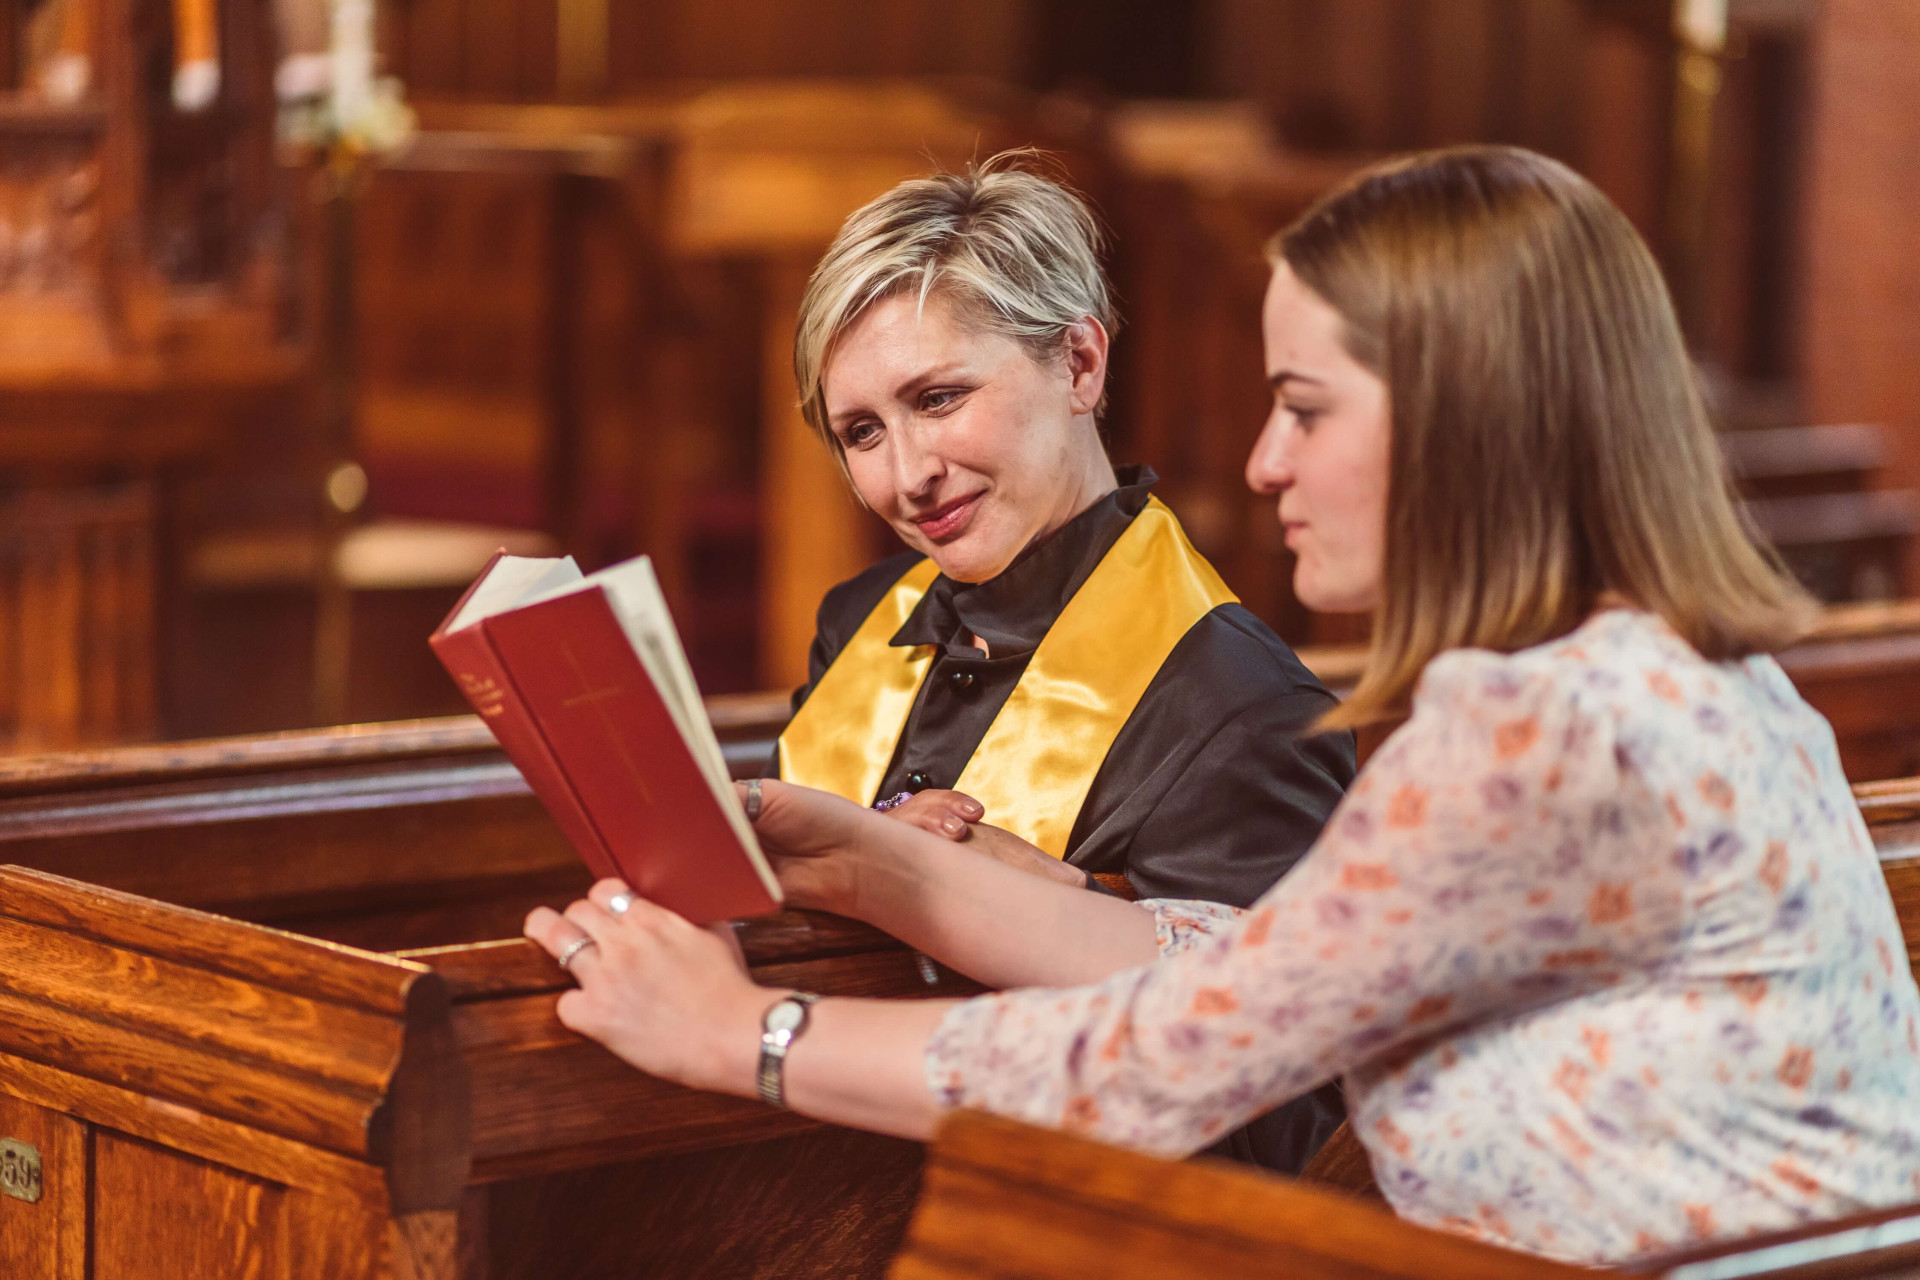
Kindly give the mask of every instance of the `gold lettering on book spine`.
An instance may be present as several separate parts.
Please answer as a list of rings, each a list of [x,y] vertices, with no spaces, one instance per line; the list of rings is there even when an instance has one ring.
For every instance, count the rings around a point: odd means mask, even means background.
[[[482,717],[493,717],[501,714],[505,704],[504,692],[494,680],[464,672],[459,678],[462,691]]]

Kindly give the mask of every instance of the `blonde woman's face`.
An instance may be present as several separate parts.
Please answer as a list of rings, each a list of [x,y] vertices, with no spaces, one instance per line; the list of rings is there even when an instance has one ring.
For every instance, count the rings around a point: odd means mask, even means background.
[[[1341,341],[1343,321],[1336,311],[1300,282],[1283,261],[1274,271],[1263,307],[1264,350],[1274,406],[1247,463],[1247,481],[1257,493],[1275,495],[1287,546],[1295,553],[1294,594],[1310,609],[1326,612],[1365,612],[1375,607],[1383,574],[1390,432],[1390,402],[1384,382],[1347,353]]]
[[[949,578],[980,582],[999,574],[1028,544],[1058,528],[1114,484],[1093,418],[1105,377],[1106,337],[1097,324],[1079,326],[1063,360],[1038,362],[1017,342],[961,323],[943,300],[903,295],[883,300],[866,310],[836,342],[822,381],[828,419],[857,492],[910,546],[927,554]]]

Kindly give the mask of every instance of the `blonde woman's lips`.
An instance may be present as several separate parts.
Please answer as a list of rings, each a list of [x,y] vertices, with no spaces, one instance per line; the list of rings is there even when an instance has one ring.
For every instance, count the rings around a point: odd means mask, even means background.
[[[975,493],[942,505],[927,516],[914,518],[914,522],[929,540],[937,543],[955,536],[962,531],[972,516],[983,493]]]

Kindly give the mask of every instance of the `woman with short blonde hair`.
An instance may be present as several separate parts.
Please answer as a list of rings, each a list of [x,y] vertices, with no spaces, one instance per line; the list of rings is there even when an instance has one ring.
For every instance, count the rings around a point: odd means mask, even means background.
[[[1109,341],[1119,322],[1100,260],[1101,231],[1089,206],[1027,153],[1008,153],[967,169],[905,181],[850,216],[812,275],[798,317],[793,365],[802,409],[863,503],[890,523],[908,548],[830,591],[821,606],[808,674],[771,766],[774,776],[837,794],[1045,878],[1098,890],[1097,873],[1124,878],[1134,892],[1246,905],[1268,889],[1315,840],[1355,770],[1351,734],[1308,730],[1337,704],[1279,637],[1242,607],[1151,490],[1152,472],[1111,466],[1101,432]],[[1338,1092],[1327,1089],[1224,1139],[1221,1152],[1290,1172],[1300,1169],[1339,1121]]]
[[[1599,191],[1560,164],[1514,148],[1433,152],[1373,168],[1328,196],[1278,239],[1263,317],[1273,411],[1247,465],[1250,484],[1275,497],[1304,602],[1375,614],[1375,664],[1339,721],[1400,718],[1300,866],[1244,913],[1195,902],[1124,903],[1049,887],[1016,899],[1003,892],[1009,873],[803,788],[768,787],[757,825],[795,899],[867,919],[1005,992],[943,1005],[830,999],[756,988],[720,942],[606,881],[564,918],[537,914],[528,928],[554,952],[583,931],[599,944],[559,1015],[637,1065],[706,1088],[748,1093],[763,1060],[753,1031],[812,1006],[776,1074],[790,1106],[841,1123],[924,1137],[947,1107],[974,1107],[1171,1155],[1193,1150],[1227,1127],[1337,1077],[1382,1192],[1403,1217],[1515,1248],[1600,1264],[1909,1201],[1920,1181],[1920,1003],[1895,912],[1826,725],[1766,655],[1804,625],[1809,602],[1743,535],[1692,387],[1678,327],[1646,247]]]

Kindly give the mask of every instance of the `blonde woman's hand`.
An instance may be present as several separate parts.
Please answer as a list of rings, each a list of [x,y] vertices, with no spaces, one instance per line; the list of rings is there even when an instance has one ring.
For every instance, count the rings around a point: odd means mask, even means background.
[[[981,820],[985,810],[979,801],[958,791],[929,789],[914,794],[883,812],[888,818],[908,823],[937,836],[954,841],[964,841],[968,838],[970,825]]]
[[[861,806],[829,793],[769,779],[761,781],[761,805],[752,827],[780,880],[789,905],[850,914],[857,875],[856,827],[872,815]],[[749,784],[735,783],[736,791],[744,806]]]
[[[692,1087],[751,1095],[758,1045],[758,1020],[775,995],[753,984],[730,924],[701,927],[637,895],[620,880],[598,881],[587,895],[560,912],[538,907],[526,919],[523,932],[565,965],[579,987],[560,996],[556,1011],[564,1026],[600,1043],[637,1069]]]

